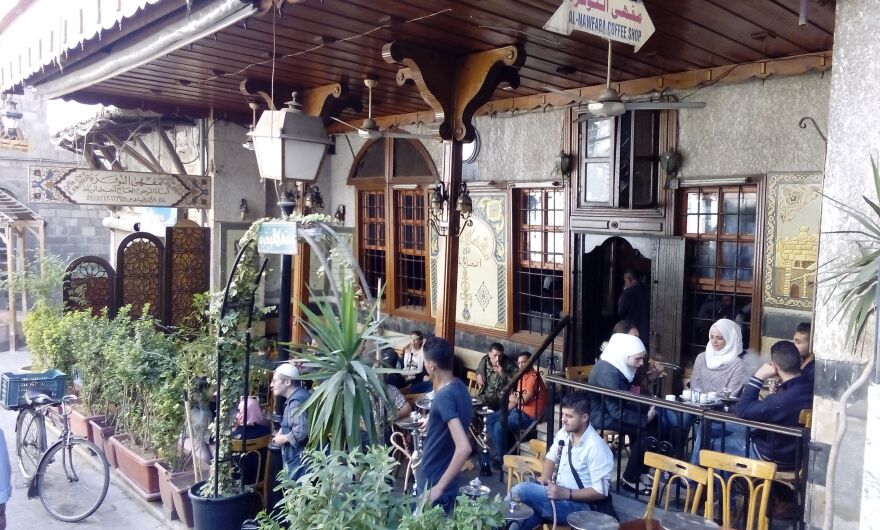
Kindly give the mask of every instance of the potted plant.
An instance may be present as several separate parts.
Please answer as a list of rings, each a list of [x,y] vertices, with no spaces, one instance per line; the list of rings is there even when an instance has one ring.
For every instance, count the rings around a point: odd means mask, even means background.
[[[180,394],[175,383],[176,365],[174,344],[168,336],[156,329],[156,324],[145,309],[142,317],[132,322],[133,331],[130,346],[119,354],[115,360],[117,375],[124,386],[117,425],[117,434],[111,438],[121,474],[145,498],[151,500],[159,498],[158,473],[155,464],[159,459],[158,450],[160,440],[167,435],[168,424],[159,421],[160,403],[178,399]],[[182,424],[184,411],[180,407],[177,430]]]
[[[265,310],[254,311],[255,292],[266,267],[265,259],[260,267],[260,258],[255,245],[256,235],[264,219],[254,223],[240,240],[240,249],[224,292],[212,293],[206,314],[207,337],[213,347],[215,366],[211,383],[216,389],[216,413],[212,426],[215,449],[208,479],[194,484],[188,492],[192,503],[195,527],[207,530],[239,529],[244,521],[256,512],[256,494],[234,479],[229,455],[231,427],[229,419],[243,392],[243,384],[247,379],[243,370],[250,353],[250,324],[256,314],[262,314]]]
[[[274,516],[262,511],[257,518],[261,530],[281,530],[285,528],[312,528],[362,530],[490,530],[502,527],[504,523],[499,496],[472,501],[463,496],[458,498],[452,520],[447,519],[440,507],[427,508],[427,494],[420,499],[404,497],[394,489],[389,478],[398,464],[382,445],[373,445],[364,450],[341,451],[306,450],[304,457],[310,471],[294,483],[285,476],[282,481],[283,499],[276,507]]]

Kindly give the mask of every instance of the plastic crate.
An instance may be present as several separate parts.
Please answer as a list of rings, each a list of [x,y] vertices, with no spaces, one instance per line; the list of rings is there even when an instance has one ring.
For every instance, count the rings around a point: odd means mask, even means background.
[[[55,368],[42,373],[18,373],[6,372],[0,375],[0,405],[8,409],[14,409],[24,404],[24,397],[29,389],[41,389],[54,399],[61,399],[65,392],[66,374]]]

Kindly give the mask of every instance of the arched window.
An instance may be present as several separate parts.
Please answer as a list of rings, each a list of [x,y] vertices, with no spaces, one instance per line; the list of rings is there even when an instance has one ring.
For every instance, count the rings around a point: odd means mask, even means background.
[[[381,138],[366,143],[354,160],[348,182],[356,187],[357,221],[357,243],[359,260],[371,289],[375,294],[380,280],[385,287],[384,296],[387,311],[429,317],[427,226],[427,186],[437,180],[437,171],[428,153],[418,140],[396,138],[392,140]]]

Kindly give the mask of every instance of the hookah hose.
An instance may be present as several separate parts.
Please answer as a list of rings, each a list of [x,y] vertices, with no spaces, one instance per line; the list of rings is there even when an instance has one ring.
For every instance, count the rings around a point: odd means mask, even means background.
[[[565,443],[563,440],[559,440],[558,445],[559,450],[558,451],[557,459],[554,465],[554,468],[552,476],[552,483],[556,484],[558,475],[559,467],[563,453],[563,450]],[[553,518],[552,530],[556,530],[557,526],[557,512],[556,507],[555,500],[551,500],[551,506],[552,510]]]

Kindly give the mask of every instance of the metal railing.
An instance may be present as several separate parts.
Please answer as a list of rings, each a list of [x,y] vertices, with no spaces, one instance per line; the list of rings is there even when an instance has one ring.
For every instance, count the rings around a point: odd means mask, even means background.
[[[698,440],[698,429],[702,439],[701,448],[725,452],[733,436],[745,437],[744,457],[755,458],[751,442],[753,434],[760,432],[769,433],[773,441],[772,450],[784,443],[795,443],[794,459],[790,466],[780,466],[777,476],[786,480],[778,480],[791,485],[774,485],[774,489],[787,487],[792,488],[796,505],[797,528],[804,528],[804,510],[807,478],[806,457],[809,453],[810,429],[802,427],[789,427],[738,418],[731,412],[722,412],[691,404],[669,401],[574,381],[552,374],[545,377],[550,396],[550,412],[547,418],[547,447],[551,446],[556,433],[555,420],[559,391],[583,391],[597,398],[603,411],[607,411],[606,401],[613,400],[619,405],[619,417],[609,419],[616,424],[617,443],[612,446],[617,464],[617,483],[615,491],[620,493],[626,437],[630,437],[630,458],[641,458],[646,449],[690,462],[692,450],[688,448]],[[634,425],[627,425],[622,421],[624,408],[635,408],[638,418],[644,417],[651,406],[656,407],[658,418],[663,415],[672,420],[659,420],[646,427],[640,422]],[[640,496],[637,490],[633,495],[637,500]],[[604,437],[605,432],[612,429],[599,430]],[[716,436],[719,430],[723,436]]]
[[[524,374],[530,371],[546,350],[553,345],[559,334],[566,330],[573,321],[571,317],[564,314],[537,349],[531,355],[525,366],[514,374],[510,381],[503,389],[499,407],[501,432],[508,433],[508,404],[511,391],[517,387]],[[507,454],[516,449],[521,441],[541,423],[542,418],[533,418],[532,423],[526,428],[521,430],[514,444],[508,449],[507,444],[507,437],[506,433],[499,441],[500,445],[496,450],[499,455]],[[569,349],[569,332],[564,335],[563,356],[563,366]],[[552,409],[549,405],[553,402],[552,395],[548,398],[548,407],[543,411],[545,416],[549,415],[552,419]],[[551,360],[551,367],[554,366],[555,356]]]

